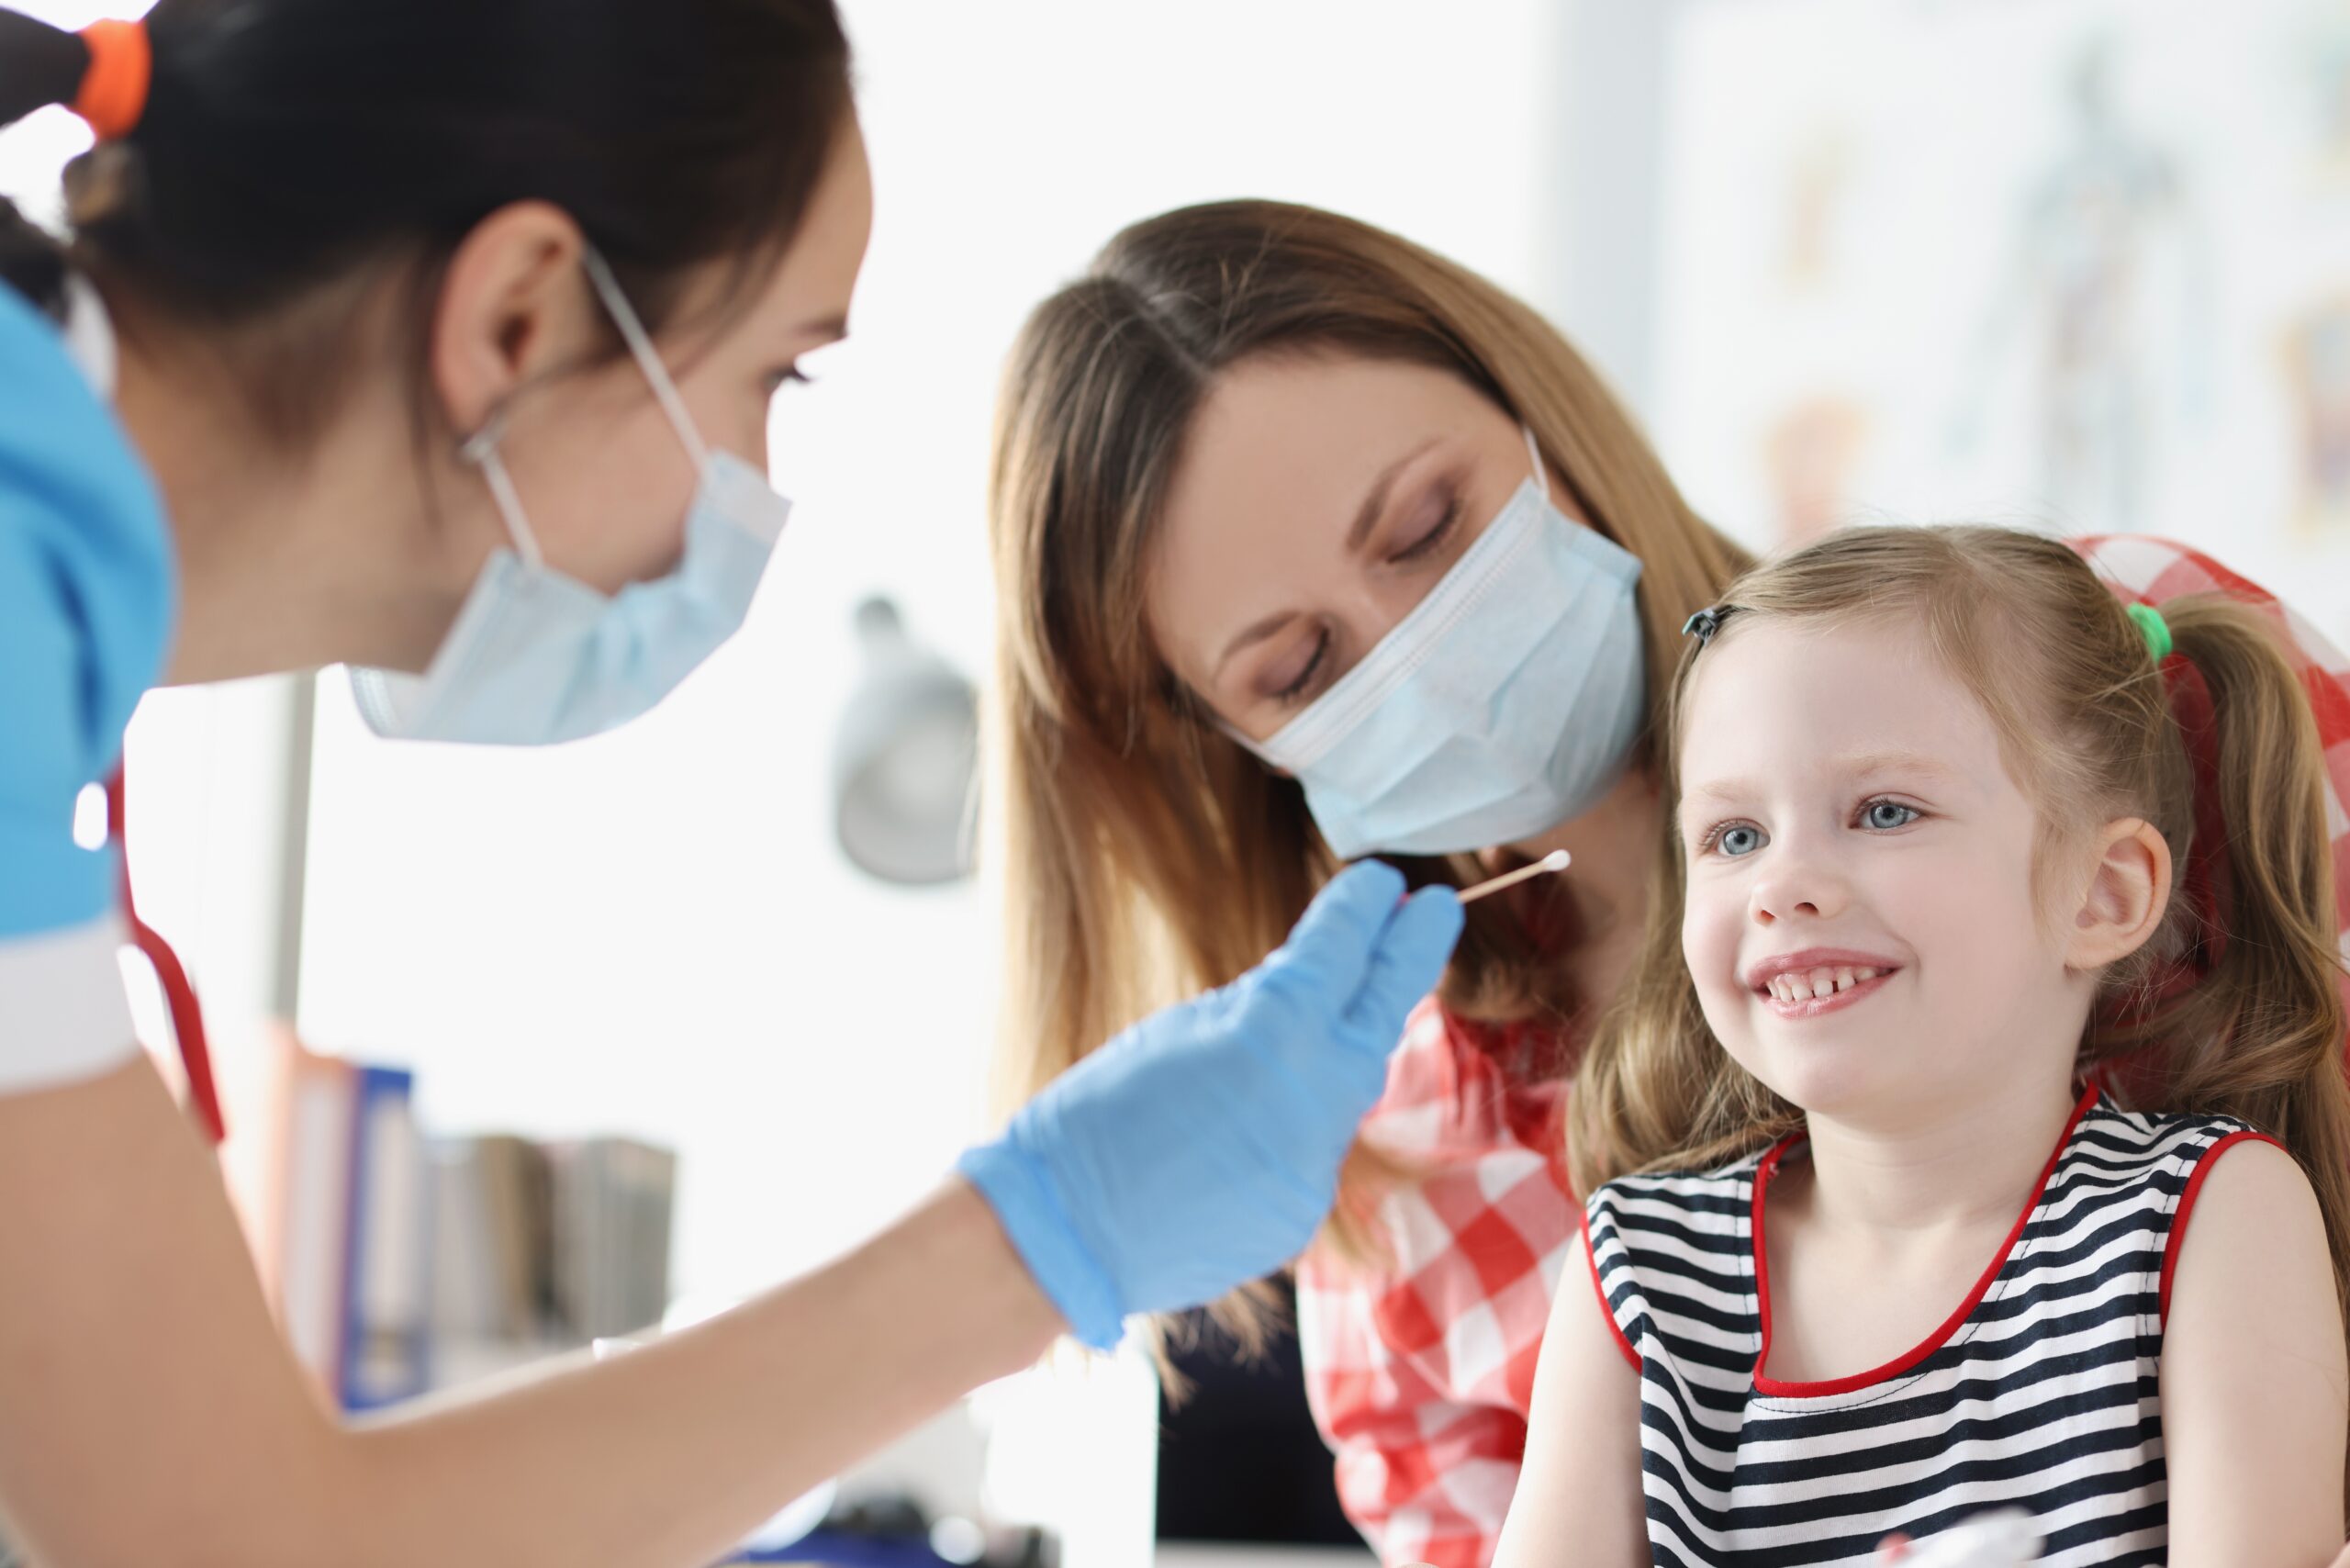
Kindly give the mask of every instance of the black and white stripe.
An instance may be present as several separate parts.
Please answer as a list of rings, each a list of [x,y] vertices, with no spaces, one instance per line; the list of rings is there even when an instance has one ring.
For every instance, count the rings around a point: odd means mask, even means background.
[[[2165,1551],[2165,1484],[2158,1397],[2162,1272],[2174,1219],[2198,1164],[2242,1126],[2227,1119],[2126,1114],[2095,1094],[2085,1097],[2041,1188],[1971,1312],[1944,1333],[1874,1374],[1790,1386],[1760,1376],[1765,1319],[1754,1255],[1755,1195],[1785,1151],[1755,1156],[1708,1174],[1632,1177],[1605,1185],[1588,1204],[1587,1235],[1599,1289],[1642,1379],[1642,1443],[1648,1529],[1655,1563],[1758,1568],[1869,1562],[1887,1532],[1928,1537],[1994,1505],[2032,1511],[2047,1542],[2042,1562],[2060,1565],[2161,1562]]]

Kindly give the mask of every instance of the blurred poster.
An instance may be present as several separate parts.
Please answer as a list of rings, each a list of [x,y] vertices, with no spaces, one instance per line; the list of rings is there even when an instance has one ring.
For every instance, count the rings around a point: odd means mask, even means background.
[[[1682,13],[1671,69],[1656,426],[1670,463],[1699,508],[1752,545],[1776,548],[1847,521],[1992,521],[2077,532],[2154,532],[2205,548],[2283,591],[2341,642],[2350,644],[2350,0],[1697,0]]]

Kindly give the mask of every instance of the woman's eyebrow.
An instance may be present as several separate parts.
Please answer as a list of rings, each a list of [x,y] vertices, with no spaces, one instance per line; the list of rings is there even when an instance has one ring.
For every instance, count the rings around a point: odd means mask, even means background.
[[[1281,610],[1263,618],[1239,632],[1226,645],[1216,660],[1210,676],[1211,680],[1220,677],[1224,669],[1239,652],[1256,643],[1260,642],[1277,633],[1295,618],[1295,611]]]

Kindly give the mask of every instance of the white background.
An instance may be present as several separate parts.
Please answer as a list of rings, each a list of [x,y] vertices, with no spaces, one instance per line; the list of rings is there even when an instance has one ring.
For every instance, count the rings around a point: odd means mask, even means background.
[[[2007,521],[2076,533],[2130,527],[2195,543],[2289,597],[2339,642],[2350,644],[2350,524],[2306,526],[2300,514],[2299,440],[2285,351],[2290,323],[2315,307],[2350,305],[2350,163],[2342,137],[2350,59],[2350,6],[2338,0],[2263,0],[2216,6],[2193,0],[1715,0],[1690,10],[1671,57],[1657,420],[1667,459],[1699,508],[1758,545],[1780,542],[1767,462],[1773,425],[1798,399],[1833,395],[1865,414],[1843,515],[1892,521]],[[2132,518],[2048,482],[2040,459],[2041,362],[2052,318],[2020,282],[2030,201],[2082,132],[2071,92],[2082,61],[2095,53],[2107,62],[2114,136],[2176,182],[2175,213],[2143,227],[2131,254],[2126,334],[2142,364],[2143,501]],[[1787,273],[1798,182],[1825,160],[1836,175],[1821,224],[1820,270],[1807,285]],[[2079,239],[2101,221],[2078,200],[2053,226]]]

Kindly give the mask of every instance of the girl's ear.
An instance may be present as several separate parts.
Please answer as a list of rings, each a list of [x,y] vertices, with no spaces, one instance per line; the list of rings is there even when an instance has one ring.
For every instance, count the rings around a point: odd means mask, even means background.
[[[2096,857],[2090,877],[2071,916],[2065,962],[2070,969],[2092,972],[2131,956],[2155,934],[2168,905],[2172,881],[2172,863],[2167,843],[2158,831],[2143,819],[2128,818],[2108,823],[2095,838]]]

